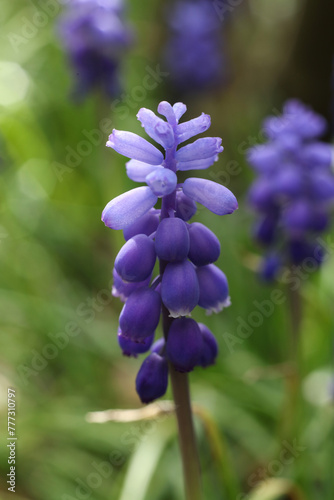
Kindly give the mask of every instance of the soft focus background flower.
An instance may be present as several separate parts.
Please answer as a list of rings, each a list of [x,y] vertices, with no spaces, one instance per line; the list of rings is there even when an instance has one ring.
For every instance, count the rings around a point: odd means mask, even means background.
[[[228,70],[223,37],[223,25],[213,2],[209,0],[177,0],[168,4],[167,15],[167,22],[169,30],[168,37],[164,51],[164,58],[171,82],[179,91],[202,91],[220,86],[227,79]]]
[[[258,175],[249,190],[249,205],[258,212],[258,220],[254,229],[254,236],[258,242],[266,247],[268,251],[260,270],[262,277],[267,280],[275,278],[282,265],[290,266],[299,265],[311,260],[315,268],[320,265],[324,257],[325,251],[318,236],[329,228],[334,205],[334,176],[332,171],[333,157],[332,146],[319,140],[326,130],[326,121],[308,107],[296,100],[289,100],[284,106],[282,115],[268,117],[264,122],[263,129],[268,139],[266,143],[250,148],[247,153],[248,161]]]
[[[122,59],[126,48],[132,43],[132,35],[124,18],[125,0],[72,0],[67,3],[65,12],[60,20],[58,29],[60,38],[68,55],[76,82],[74,94],[78,99],[83,98],[89,92],[98,86],[110,99],[121,93],[120,75]]]
[[[0,232],[0,417],[1,425],[0,468],[3,479],[8,472],[8,455],[6,447],[7,387],[17,388],[18,474],[16,500],[74,500],[85,494],[95,500],[184,499],[174,417],[125,423],[90,424],[84,420],[87,412],[109,408],[139,408],[134,382],[142,360],[123,357],[117,341],[118,319],[124,303],[112,296],[114,259],[124,242],[123,231],[108,231],[100,221],[101,209],[111,199],[138,186],[126,175],[125,158],[104,147],[112,128],[146,134],[135,116],[139,108],[154,109],[171,92],[160,56],[165,40],[165,20],[161,14],[170,2],[127,0],[127,15],[137,40],[123,60],[125,67],[122,94],[97,112],[94,98],[86,98],[79,107],[67,96],[73,77],[55,29],[60,16],[64,16],[72,2],[50,0],[1,2],[0,89],[0,171],[1,209]],[[314,405],[316,392],[321,395],[329,377],[309,377],[320,370],[333,374],[333,312],[334,289],[333,228],[321,236],[327,257],[318,271],[298,267],[289,284],[263,287],[251,267],[253,254],[259,252],[250,235],[255,216],[246,204],[246,193],[254,177],[245,153],[251,147],[265,142],[261,124],[267,115],[281,116],[283,103],[294,96],[329,121],[333,41],[333,1],[304,0],[224,2],[229,9],[217,12],[230,16],[228,31],[224,30],[233,76],[227,90],[186,94],[188,120],[200,116],[202,110],[212,117],[210,136],[223,138],[224,153],[208,170],[178,171],[179,183],[191,174],[230,188],[239,201],[239,210],[230,217],[220,217],[199,206],[194,216],[194,205],[179,192],[179,214],[209,228],[221,242],[221,252],[216,264],[227,274],[233,304],[220,315],[206,315],[204,308],[198,307],[191,317],[214,333],[220,350],[214,366],[191,373],[192,398],[210,414],[218,429],[213,442],[225,445],[211,453],[210,434],[199,416],[195,416],[206,497],[212,500],[247,495],[257,483],[269,488],[271,475],[285,482],[285,497],[299,497],[290,481],[302,489],[301,499],[332,498],[333,402]],[[293,389],[293,372],[287,358],[289,340],[286,287],[301,287],[305,305],[300,351],[307,398],[301,397],[302,411],[292,414],[287,405],[287,393]],[[13,498],[4,481],[0,485],[0,499]],[[307,448],[289,455],[283,443]],[[156,213],[146,214],[153,233],[156,222]],[[209,342],[208,351],[202,362],[214,354]],[[202,226],[195,226],[194,240]],[[124,239],[132,237],[129,226]],[[124,299],[129,289],[120,289]],[[299,417],[291,429],[294,415]],[[289,463],[279,462],[282,455]]]

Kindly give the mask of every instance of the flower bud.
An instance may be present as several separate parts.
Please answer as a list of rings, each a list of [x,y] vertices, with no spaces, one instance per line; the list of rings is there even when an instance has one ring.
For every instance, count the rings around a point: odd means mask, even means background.
[[[161,305],[160,296],[157,292],[149,288],[141,288],[133,292],[127,300],[121,312],[119,320],[120,328],[124,337],[129,338],[135,341],[139,341],[144,338],[152,335],[157,327],[159,322]]]
[[[196,272],[199,284],[200,294],[198,305],[203,308],[207,309],[207,313],[216,312],[220,312],[224,307],[228,307],[230,304],[229,292],[227,279],[225,275],[218,267],[211,263],[210,265],[197,268]]]
[[[270,282],[274,280],[277,276],[280,269],[282,265],[282,261],[279,255],[275,252],[271,252],[264,257],[261,262],[259,270],[260,277],[266,282]]]
[[[187,221],[191,219],[195,214],[197,210],[196,203],[190,198],[183,193],[183,191],[177,191],[176,196],[176,209],[175,216],[185,221]]]
[[[207,265],[216,261],[220,254],[220,244],[218,239],[214,233],[201,223],[196,223],[196,222],[189,225],[190,247],[188,257],[196,266],[202,266]]]
[[[156,232],[155,241],[155,250],[158,257],[162,260],[170,262],[175,262],[185,260],[187,257],[189,249],[189,236],[187,227],[184,221],[178,218],[165,218],[160,223]]]
[[[161,286],[161,297],[164,304],[170,312],[170,316],[175,317],[189,315],[190,313],[198,303],[199,295],[199,287],[194,266],[189,261],[185,260],[179,263],[169,263],[166,268],[163,274]]]
[[[166,353],[168,358],[177,370],[183,372],[190,372],[196,365],[200,357],[202,349],[202,335],[199,327],[196,321],[190,318],[178,318],[173,321],[169,330],[166,345]]]
[[[160,338],[155,342],[154,343],[151,348],[151,352],[154,352],[160,355],[162,355],[162,351],[164,350],[165,346],[165,340],[164,338]]]
[[[202,335],[202,349],[198,364],[204,368],[214,364],[216,358],[218,353],[218,345],[216,339],[210,330],[203,324],[198,322],[198,325]]]
[[[156,258],[154,243],[149,237],[143,234],[139,234],[128,240],[123,246],[119,252],[115,260],[115,267],[118,274],[123,280],[131,282],[138,282],[147,279],[151,274],[153,270]]]
[[[147,404],[164,395],[167,389],[168,381],[168,364],[165,358],[156,353],[151,353],[144,361],[140,368],[136,378],[136,390],[142,402]]]
[[[137,357],[137,355],[147,352],[150,348],[153,342],[154,338],[154,334],[144,338],[139,341],[135,341],[129,338],[124,336],[120,330],[118,336],[118,342],[123,352],[123,355],[128,356]]]
[[[155,232],[159,224],[159,216],[156,210],[151,210],[146,214],[139,218],[132,224],[128,226],[123,230],[123,234],[126,241],[138,234],[144,234],[148,236]]]
[[[112,296],[117,297],[123,302],[125,302],[132,292],[142,287],[148,286],[151,278],[151,275],[145,280],[141,282],[134,282],[130,283],[123,281],[117,272],[115,268],[113,270],[113,277]]]

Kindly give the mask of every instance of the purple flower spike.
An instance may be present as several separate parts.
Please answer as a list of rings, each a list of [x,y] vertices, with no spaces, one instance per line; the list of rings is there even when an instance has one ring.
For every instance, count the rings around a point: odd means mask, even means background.
[[[151,353],[144,361],[137,375],[136,382],[136,390],[142,402],[147,404],[162,396],[166,393],[168,382],[168,364],[165,358],[156,353]]]
[[[189,227],[190,247],[188,257],[197,266],[204,266],[212,263],[216,261],[220,254],[220,244],[218,239],[214,233],[201,223],[191,223]]]
[[[196,202],[200,202],[214,212],[221,215],[233,212],[237,207],[237,202],[233,194],[220,184],[197,178],[186,179],[183,185],[177,183],[177,170],[206,169],[216,160],[222,150],[220,138],[206,137],[180,148],[179,144],[207,130],[210,125],[210,117],[204,114],[179,125],[180,119],[187,110],[183,103],[170,104],[164,100],[158,107],[158,111],[166,120],[145,108],[140,109],[137,116],[148,135],[165,149],[164,155],[150,143],[135,134],[113,130],[108,145],[131,160],[126,163],[128,177],[136,182],[146,182],[147,186],[136,188],[112,200],[103,211],[102,218],[106,225],[114,229],[122,229],[126,242],[117,255],[115,262],[113,294],[125,302],[119,318],[119,343],[125,355],[136,356],[149,350],[162,311],[165,336],[151,347],[151,353],[140,368],[136,381],[137,391],[142,401],[147,403],[163,395],[167,387],[167,357],[179,371],[190,371],[197,365],[207,366],[213,363],[217,352],[214,337],[192,320],[185,318],[198,304],[210,311],[218,312],[229,303],[227,281],[224,274],[211,264],[218,259],[220,252],[220,242],[210,230],[200,223],[187,224],[196,211]],[[318,209],[319,216],[311,218],[314,225],[323,223],[322,210]],[[156,256],[159,260],[159,274],[154,276]],[[153,208],[160,197],[161,208]],[[171,325],[168,333],[166,324]]]
[[[181,316],[189,315],[198,303],[199,297],[199,288],[195,268],[189,261],[185,260],[183,262],[177,263],[170,263],[167,265],[162,278],[161,291],[161,297],[164,304],[169,311],[171,317],[175,318]]]
[[[112,296],[117,297],[123,302],[127,302],[126,301],[131,294],[131,293],[138,289],[142,287],[148,287],[151,277],[150,276],[142,282],[130,283],[123,281],[121,277],[118,274],[115,268],[113,270],[113,277]]]
[[[224,215],[233,213],[238,207],[237,200],[231,191],[225,187],[215,182],[198,178],[187,178],[183,185],[183,191],[185,195],[197,202],[202,204],[212,212],[219,215]]]
[[[141,340],[140,342],[133,340],[127,337],[123,336],[121,331],[119,331],[118,336],[118,342],[121,349],[122,349],[123,355],[131,357],[137,357],[138,354],[143,354],[149,350],[153,342],[154,338],[154,334]]]
[[[159,224],[159,215],[158,211],[153,209],[141,217],[137,219],[134,223],[124,228],[123,233],[125,240],[128,240],[134,236],[138,234],[145,234],[148,236],[155,232]]]
[[[120,328],[123,336],[134,341],[141,341],[143,339],[152,335],[157,327],[159,322],[161,302],[160,299],[160,295],[156,292],[149,288],[140,288],[132,293],[124,305],[120,315],[119,322]]]
[[[166,346],[166,353],[169,360],[179,372],[190,372],[196,365],[201,355],[203,343],[201,331],[196,321],[190,318],[178,318],[173,321],[169,330]]]
[[[147,236],[143,234],[139,234],[128,240],[123,246],[119,252],[115,260],[115,267],[118,274],[124,281],[133,282],[140,282],[146,280],[152,273],[156,259],[156,255],[153,241]]]
[[[201,354],[199,359],[198,364],[204,368],[214,364],[218,353],[218,345],[216,339],[210,330],[202,323],[198,323],[202,336],[202,347]]]
[[[257,225],[254,235],[259,242],[267,247],[267,253],[259,270],[260,275],[267,281],[273,280],[282,266],[295,264],[310,256],[317,235],[327,229],[334,201],[334,176],[331,170],[332,155],[331,146],[318,141],[319,135],[324,132],[326,125],[325,120],[297,100],[290,100],[284,106],[282,115],[267,118],[264,122],[264,129],[269,139],[265,144],[250,148],[247,154],[248,160],[258,175],[249,190],[248,199],[249,203],[258,214],[260,221]]]
[[[106,226],[112,229],[123,229],[132,224],[140,217],[150,210],[154,206],[157,201],[157,198],[149,187],[143,187],[139,187],[120,195],[109,202],[106,206],[102,213],[102,220]]]
[[[206,309],[208,314],[215,312],[220,312],[222,309],[231,305],[227,279],[225,275],[218,267],[211,263],[210,265],[197,268],[197,275],[200,291],[200,295],[198,305],[203,308]]]
[[[178,218],[166,218],[161,221],[157,230],[155,238],[155,248],[157,256],[162,260],[170,262],[176,262],[186,260],[189,250],[189,235],[186,223]],[[170,237],[172,233],[173,238]]]

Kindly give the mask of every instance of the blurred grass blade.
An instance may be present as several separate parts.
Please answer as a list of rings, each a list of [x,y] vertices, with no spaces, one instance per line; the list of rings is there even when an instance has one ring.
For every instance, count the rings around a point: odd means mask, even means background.
[[[250,500],[282,500],[283,498],[286,500],[304,500],[304,496],[298,488],[291,481],[284,479],[279,479],[273,478],[264,482],[250,494],[247,498]]]
[[[163,452],[171,436],[171,431],[162,432],[155,430],[152,435],[150,435],[138,447],[132,458],[126,475],[122,491],[119,500],[130,500],[128,499],[144,500],[146,496],[149,485],[156,469]]]

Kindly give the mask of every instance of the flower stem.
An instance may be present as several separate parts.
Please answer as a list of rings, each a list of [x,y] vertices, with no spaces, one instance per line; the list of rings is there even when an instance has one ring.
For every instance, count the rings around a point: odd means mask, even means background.
[[[183,469],[184,482],[186,494],[186,500],[201,500],[202,496],[202,492],[199,457],[196,442],[190,396],[188,377],[188,373],[179,373],[170,362],[169,369],[172,386],[173,396],[175,404],[175,410],[178,426],[178,433]],[[173,320],[169,315],[167,308],[163,304],[162,308],[163,324],[164,337],[167,339],[169,328]],[[163,270],[163,262],[161,266]]]
[[[200,466],[196,443],[190,400],[188,377],[187,373],[181,373],[176,371],[173,365],[170,365],[170,372],[177,419],[178,425],[180,446],[183,465],[183,469],[186,497],[187,500],[199,500],[202,498],[200,472]]]

